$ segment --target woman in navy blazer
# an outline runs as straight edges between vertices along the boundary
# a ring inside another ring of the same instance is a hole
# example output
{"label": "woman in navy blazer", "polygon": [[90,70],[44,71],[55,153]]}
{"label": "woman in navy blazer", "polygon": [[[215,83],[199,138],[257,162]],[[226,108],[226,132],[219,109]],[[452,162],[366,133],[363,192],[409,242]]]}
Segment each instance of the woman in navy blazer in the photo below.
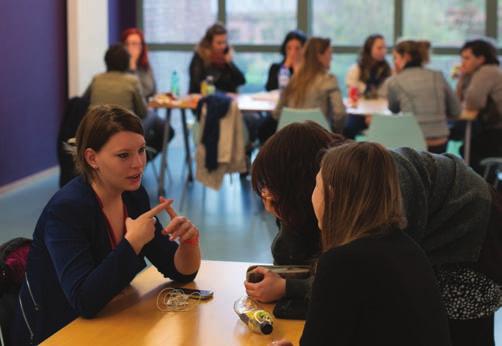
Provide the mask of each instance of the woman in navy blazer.
{"label": "woman in navy blazer", "polygon": [[[99,106],[90,110],[82,122],[77,132],[77,145],[76,162],[81,175],[74,179],[54,195],[42,212],[36,227],[28,260],[26,276],[19,295],[18,310],[14,324],[12,345],[38,344],[77,317],[92,318],[146,266],[144,256],[166,277],[179,282],[188,282],[194,279],[200,265],[199,231],[188,219],[176,215],[170,206],[172,201],[161,198],[161,203],[150,210],[148,195],[141,185],[141,178],[146,163],[144,138],[140,119],[128,111],[118,106]],[[154,215],[166,210],[172,220],[164,229]]]}

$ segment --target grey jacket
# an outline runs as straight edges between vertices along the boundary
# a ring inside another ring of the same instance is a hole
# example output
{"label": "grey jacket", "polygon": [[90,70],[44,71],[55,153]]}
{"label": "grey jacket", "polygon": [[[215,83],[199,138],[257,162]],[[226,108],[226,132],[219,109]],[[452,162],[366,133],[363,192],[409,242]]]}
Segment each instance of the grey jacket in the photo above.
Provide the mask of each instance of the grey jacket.
{"label": "grey jacket", "polygon": [[421,128],[425,138],[435,138],[448,136],[449,132],[447,124],[447,117],[455,118],[460,114],[461,110],[460,104],[452,89],[446,81],[441,72],[419,67],[411,67],[405,69],[400,73],[390,78],[387,84],[387,95],[389,103],[389,108],[393,113],[404,112],[409,112],[414,114]]}
{"label": "grey jacket", "polygon": [[463,86],[464,90],[463,97],[467,109],[480,111],[478,117],[485,128],[495,128],[502,129],[502,71],[498,65],[483,65],[475,72],[469,80],[468,84]]}
{"label": "grey jacket", "polygon": [[[398,170],[404,207],[408,223],[406,231],[424,250],[433,266],[454,263],[458,264],[477,261],[486,235],[491,213],[492,198],[488,184],[459,158],[449,154],[436,155],[407,148],[401,148],[390,151]],[[315,253],[303,246],[305,241],[296,237],[294,232],[280,232],[281,248],[275,240],[273,251],[274,260],[288,254],[287,248],[297,251],[296,256],[311,256]],[[311,280],[290,280],[286,284],[286,293],[288,297],[297,297],[308,296]]]}
{"label": "grey jacket", "polygon": [[113,104],[122,106],[131,111],[141,118],[145,118],[147,114],[147,107],[141,89],[140,82],[136,76],[125,72],[111,71],[96,75],[83,96],[90,100],[90,106],[106,104]]}
{"label": "grey jacket", "polygon": [[434,265],[450,263],[473,262],[477,261],[484,240],[486,236],[487,228],[491,213],[492,198],[488,184],[458,157],[450,154],[436,155],[425,152],[420,152],[407,148],[400,148],[391,152],[398,169],[401,189],[408,222],[407,233],[421,245]]}
{"label": "grey jacket", "polygon": [[[307,109],[312,108],[320,108],[323,113],[326,117],[329,123],[336,132],[340,132],[343,128],[345,120],[346,112],[341,92],[339,88],[336,76],[328,73],[318,76],[307,90],[302,104],[293,108]],[[279,119],[283,107],[293,107],[292,100],[288,100],[283,97],[282,93],[275,110],[272,114],[275,119]]]}

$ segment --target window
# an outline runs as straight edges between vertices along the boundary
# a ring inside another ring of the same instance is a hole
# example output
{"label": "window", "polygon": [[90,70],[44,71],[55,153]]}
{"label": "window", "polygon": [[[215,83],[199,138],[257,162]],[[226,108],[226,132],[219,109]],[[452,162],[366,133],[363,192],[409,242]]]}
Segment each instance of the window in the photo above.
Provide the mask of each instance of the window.
{"label": "window", "polygon": [[231,43],[253,44],[279,44],[283,39],[287,32],[297,27],[297,15],[296,10],[297,0],[256,0],[252,1],[234,0],[227,0],[227,28],[229,32],[229,38]]}
{"label": "window", "polygon": [[143,0],[143,27],[146,41],[149,43],[187,42],[194,43],[199,41],[204,34],[206,28],[215,22],[217,18],[217,0],[193,0],[173,1],[151,0]]}
{"label": "window", "polygon": [[[458,50],[465,40],[483,36],[488,31],[496,42],[502,42],[502,20],[498,24],[498,18],[502,18],[502,4],[498,4],[498,13],[486,13],[487,9],[494,8],[498,0],[276,0],[140,0],[140,18],[150,49],[151,58],[160,91],[170,89],[170,78],[173,68],[179,72],[182,90],[188,90],[188,68],[195,44],[200,40],[208,26],[217,21],[224,22],[229,32],[229,40],[235,51],[234,62],[246,74],[247,84],[239,89],[243,92],[253,92],[263,90],[271,63],[280,61],[279,48],[286,33],[296,27],[310,35],[330,37],[335,51],[330,71],[337,76],[341,90],[345,93],[345,78],[348,68],[355,63],[362,44],[369,34],[379,33],[385,36],[388,45],[392,46],[396,37],[429,39],[433,45],[430,67],[442,71],[447,79],[454,86],[455,81],[451,79],[451,69],[459,62]],[[387,61],[393,62],[390,56]]]}
{"label": "window", "polygon": [[485,0],[423,0],[419,1],[413,0],[404,0],[404,15],[403,24],[405,37],[421,38],[430,40],[434,46],[460,46],[465,40],[484,35],[485,31]]}
{"label": "window", "polygon": [[149,53],[149,58],[157,85],[157,91],[162,92],[169,91],[171,87],[170,83],[172,71],[177,71],[179,78],[181,94],[188,92],[189,78],[188,69],[193,53],[191,52],[158,51],[154,51]]}
{"label": "window", "polygon": [[342,92],[345,96],[347,93],[345,80],[347,72],[351,65],[355,64],[358,58],[358,54],[346,54],[334,53],[332,59],[330,71],[337,77],[339,87]]}
{"label": "window", "polygon": [[313,24],[312,26],[314,35],[330,37],[333,45],[362,45],[367,36],[374,33],[380,33],[391,43],[393,36],[394,0],[313,0]]}
{"label": "window", "polygon": [[455,66],[460,64],[460,59],[459,55],[431,55],[431,61],[428,66],[429,68],[442,71],[445,78],[450,84],[454,88],[456,84],[456,80],[453,79],[452,74]]}
{"label": "window", "polygon": [[247,84],[240,88],[240,92],[256,92],[263,91],[267,80],[269,68],[271,64],[280,60],[280,55],[272,53],[240,53],[235,55],[235,63],[245,74]]}

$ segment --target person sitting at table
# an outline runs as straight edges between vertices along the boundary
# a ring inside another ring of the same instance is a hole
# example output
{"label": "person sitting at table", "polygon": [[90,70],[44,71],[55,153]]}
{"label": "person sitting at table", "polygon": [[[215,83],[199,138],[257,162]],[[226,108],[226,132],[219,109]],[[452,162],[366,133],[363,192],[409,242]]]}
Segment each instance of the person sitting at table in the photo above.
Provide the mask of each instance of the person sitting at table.
{"label": "person sitting at table", "polygon": [[107,49],[104,59],[107,71],[94,76],[83,97],[89,100],[90,107],[98,105],[109,104],[114,104],[119,105],[131,111],[140,118],[143,119],[147,116],[147,106],[142,91],[140,83],[137,77],[128,73],[130,61],[130,56],[125,47],[121,44],[114,44]]}
{"label": "person sitting at table", "polygon": [[[382,91],[385,82],[392,74],[391,68],[386,59],[387,48],[384,37],[379,34],[374,34],[367,37],[361,50],[359,56],[357,63],[351,66],[347,72],[346,79],[347,90],[355,89],[356,92],[366,98],[375,98],[387,93]],[[348,116],[343,132],[345,137],[353,139],[362,131],[368,128],[366,118],[359,115]]]}
{"label": "person sitting at table", "polygon": [[387,49],[384,37],[379,34],[374,34],[367,37],[361,50],[359,56],[357,63],[351,66],[348,71],[346,77],[346,81],[347,89],[356,88],[359,94],[366,98],[377,98],[379,91],[383,85],[385,80],[390,77],[392,73],[390,65],[386,60]]}
{"label": "person sitting at table", "polygon": [[[121,37],[121,41],[127,50],[130,56],[129,65],[129,72],[135,74],[138,78],[140,82],[143,96],[146,102],[157,93],[155,78],[149,61],[147,48],[142,31],[137,28],[130,28],[123,31]],[[143,121],[143,126],[145,129],[145,137],[149,146],[153,148],[159,153],[162,149],[162,143],[165,124],[165,120],[161,119],[156,112],[152,110],[148,110],[146,118]],[[170,124],[169,141],[173,138],[175,133],[174,129]]]}
{"label": "person sitting at table", "polygon": [[317,263],[308,314],[299,345],[344,345],[447,346],[451,345],[447,318],[433,269],[426,255],[416,242],[404,231],[406,220],[403,209],[398,170],[391,154],[382,145],[366,142],[352,142],[330,149],[323,158],[321,168],[316,177],[316,185],[312,195],[312,203],[321,233],[322,254]]}
{"label": "person sitting at table", "polygon": [[[274,264],[279,265],[311,265],[320,254],[320,235],[314,211],[310,201],[311,195],[315,185],[315,176],[320,166],[321,157],[318,153],[323,150],[327,150],[333,143],[346,141],[341,135],[328,132],[316,123],[308,121],[304,123],[295,123],[287,126],[270,138],[260,150],[253,163],[252,170],[252,184],[255,191],[262,199],[265,209],[277,218],[279,229],[272,243],[271,248]],[[259,267],[256,271],[266,275],[264,280],[258,284],[245,283],[248,294],[263,302],[272,302],[284,298],[288,300],[304,300],[309,284],[306,280],[289,279],[285,280]]]}
{"label": "person sitting at table", "polygon": [[280,52],[283,57],[282,61],[278,63],[273,63],[270,67],[267,80],[265,87],[267,91],[275,90],[279,89],[279,71],[284,67],[288,69],[290,76],[292,76],[299,66],[301,61],[301,51],[307,39],[306,35],[301,30],[292,30],[286,35],[280,49]]}
{"label": "person sitting at table", "polygon": [[336,77],[329,72],[332,55],[330,39],[317,37],[312,37],[306,43],[303,52],[303,57],[302,62],[298,70],[293,76],[285,89],[281,94],[276,108],[272,114],[273,118],[278,121],[284,107],[299,108],[320,108],[334,132],[341,132],[343,128],[345,119],[346,111]]}
{"label": "person sitting at table", "polygon": [[461,109],[458,99],[440,71],[436,71],[423,67],[424,59],[424,49],[418,41],[407,40],[398,43],[393,50],[395,67],[397,74],[389,79],[387,85],[389,108],[393,113],[410,112],[416,117],[426,141],[428,151],[435,153],[444,153],[447,148],[449,132],[447,118],[455,118],[460,115]]}
{"label": "person sitting at table", "polygon": [[[105,55],[105,61],[107,72],[95,75],[83,96],[90,101],[90,107],[98,105],[112,104],[119,105],[131,111],[142,119],[143,126],[146,135],[147,145],[153,148],[159,153],[162,149],[162,142],[164,122],[153,113],[148,111],[146,101],[142,92],[141,84],[136,76],[128,72],[130,64],[130,56],[126,48],[121,44],[113,44],[107,51]],[[169,140],[173,138],[175,130],[171,128]]]}
{"label": "person sitting at table", "polygon": [[[216,23],[208,28],[204,36],[197,45],[189,67],[190,80],[189,87],[189,93],[201,93],[201,82],[208,81],[208,77],[212,78],[216,91],[227,93],[237,93],[239,87],[245,84],[246,80],[244,75],[234,62],[234,50],[229,46],[227,30],[221,23]],[[262,120],[260,116],[255,112],[243,112],[243,116],[248,132],[247,154],[250,156],[250,151],[253,143],[257,137],[258,127]]]}
{"label": "person sitting at table", "polygon": [[[75,161],[80,174],[55,194],[44,208],[35,229],[27,263],[26,276],[19,295],[19,305],[14,324],[13,345],[30,345],[39,343],[78,317],[94,318],[109,301],[125,288],[146,265],[145,256],[166,278],[185,283],[194,280],[200,265],[199,230],[185,217],[177,216],[171,206],[172,200],[160,199],[160,204],[150,209],[149,198],[141,183],[146,160],[143,130],[140,119],[131,112],[120,106],[106,105],[91,108],[77,130]],[[166,210],[171,219],[166,228],[162,226],[156,216]]]}
{"label": "person sitting at table", "polygon": [[477,113],[476,118],[479,124],[479,130],[473,132],[470,153],[470,164],[477,173],[482,174],[481,160],[488,157],[502,157],[502,72],[500,68],[496,48],[486,40],[472,40],[465,43],[460,51],[462,61],[460,78],[457,87],[457,94],[461,100],[466,111],[473,111]]}
{"label": "person sitting at table", "polygon": [[[406,231],[425,251],[436,271],[448,315],[454,345],[493,345],[494,311],[498,310],[501,291],[497,286],[502,283],[502,276],[499,269],[502,262],[502,246],[499,233],[502,229],[502,195],[498,194],[478,175],[456,156],[448,154],[438,155],[403,148],[390,151],[398,168],[404,207],[408,223]],[[282,226],[282,219],[287,219],[296,213],[310,214],[310,206],[304,197],[308,188],[313,189],[313,185],[307,185],[308,176],[315,176],[320,156],[301,149],[305,143],[300,138],[316,142],[321,153],[332,140],[335,147],[345,142],[333,134],[316,124],[298,123],[287,126],[279,131],[266,142],[256,157],[252,171],[253,190],[261,197],[266,209],[281,219],[281,243],[274,241],[272,249],[279,244],[286,248],[281,252],[293,254],[292,262],[306,253],[310,256],[320,251],[320,247],[304,252],[308,232],[317,232],[317,228],[307,224]],[[265,268],[256,269],[264,275],[263,280],[257,283],[246,282],[245,287],[249,296],[261,302],[273,302],[286,296],[291,297],[291,283]],[[294,284],[295,298],[309,297],[309,280]],[[296,199],[295,209],[282,208],[283,204],[298,195],[302,197]],[[278,262],[273,249],[274,262]],[[296,234],[306,232],[301,237]]]}
{"label": "person sitting at table", "polygon": [[146,101],[151,97],[155,95],[157,91],[155,78],[148,58],[148,52],[142,31],[137,28],[130,28],[123,31],[121,35],[121,41],[127,50],[130,56],[129,65],[129,71],[137,76],[140,82],[143,96],[144,96]]}
{"label": "person sitting at table", "polygon": [[208,28],[204,36],[197,45],[189,67],[190,78],[189,89],[189,93],[201,93],[201,83],[206,80],[208,76],[212,77],[216,90],[229,93],[237,93],[238,87],[246,83],[244,75],[233,61],[234,53],[233,49],[229,46],[227,38],[227,30],[221,23],[216,23]]}

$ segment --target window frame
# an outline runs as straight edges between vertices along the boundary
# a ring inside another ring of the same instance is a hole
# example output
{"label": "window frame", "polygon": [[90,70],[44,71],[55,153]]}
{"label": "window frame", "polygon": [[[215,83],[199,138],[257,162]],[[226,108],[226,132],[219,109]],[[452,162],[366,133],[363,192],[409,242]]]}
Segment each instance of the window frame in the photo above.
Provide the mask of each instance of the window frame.
{"label": "window frame", "polygon": [[[297,0],[297,28],[312,36],[312,29],[313,16],[312,9],[314,0]],[[498,0],[485,0],[485,10],[486,14],[485,29],[485,36],[490,37],[497,43],[498,36]],[[277,53],[280,48],[280,44],[231,44],[237,53]],[[147,43],[149,51],[166,51],[189,52],[193,51],[195,43]],[[394,0],[394,30],[392,42],[394,42],[403,35],[404,2],[407,0]],[[335,41],[332,50],[334,54],[358,54],[361,47],[360,45],[337,45]],[[460,46],[433,46],[431,55],[455,55],[459,53]],[[226,0],[218,0],[217,20],[225,24],[227,23],[226,6]],[[143,20],[143,0],[137,0],[137,22],[139,28],[144,29]],[[502,55],[502,48],[497,48],[498,55]],[[389,49],[392,49],[392,45],[389,45]]]}

